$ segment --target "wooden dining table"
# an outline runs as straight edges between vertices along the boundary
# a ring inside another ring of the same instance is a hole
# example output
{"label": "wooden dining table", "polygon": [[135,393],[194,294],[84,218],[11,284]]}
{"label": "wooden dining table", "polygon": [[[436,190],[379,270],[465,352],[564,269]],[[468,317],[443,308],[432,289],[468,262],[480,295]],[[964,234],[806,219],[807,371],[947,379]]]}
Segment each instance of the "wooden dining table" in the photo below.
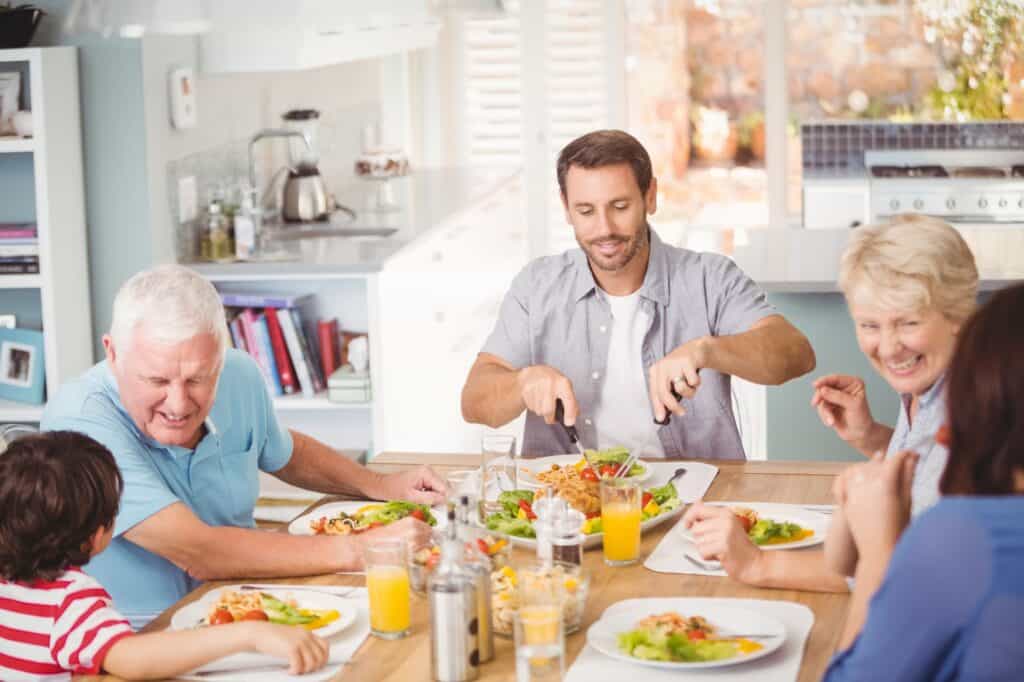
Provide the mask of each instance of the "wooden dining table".
{"label": "wooden dining table", "polygon": [[[581,630],[566,637],[566,663],[567,669],[585,645],[585,631],[611,604],[629,598],[673,596],[769,599],[791,601],[808,606],[816,618],[805,648],[798,678],[799,682],[819,681],[837,645],[846,617],[849,594],[822,593],[753,588],[724,577],[654,573],[641,565],[611,568],[604,565],[600,548],[585,552],[584,565],[592,577]],[[703,499],[710,501],[721,500],[807,504],[832,503],[831,486],[834,477],[846,464],[833,462],[793,461],[726,462],[711,461],[720,470]],[[431,679],[427,600],[414,596],[410,637],[392,642],[370,636],[334,679],[346,682],[364,681],[409,682]],[[418,464],[428,464],[442,474],[475,466],[477,459],[463,454],[381,453],[371,461],[371,468],[384,472],[398,471]],[[481,682],[509,682],[515,680],[515,662],[512,641],[496,637],[496,658],[479,669]],[[173,612],[221,585],[247,581],[244,575],[232,580],[208,582],[179,601],[146,627],[145,632],[167,629]],[[331,574],[319,576],[281,579],[275,582],[291,584],[359,586],[366,584],[363,575]],[[644,533],[641,549],[643,556],[649,555],[674,524],[665,523]],[[111,676],[80,677],[74,679],[110,682],[119,678]],[[314,506],[345,498],[325,497]],[[529,558],[526,550],[516,548],[516,557]]]}

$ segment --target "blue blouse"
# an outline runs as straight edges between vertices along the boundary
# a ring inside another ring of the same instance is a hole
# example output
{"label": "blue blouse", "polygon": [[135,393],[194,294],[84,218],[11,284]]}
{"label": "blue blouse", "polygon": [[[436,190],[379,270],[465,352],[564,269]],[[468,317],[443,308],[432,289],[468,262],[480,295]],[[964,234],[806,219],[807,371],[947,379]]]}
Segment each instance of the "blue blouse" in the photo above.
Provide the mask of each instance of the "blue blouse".
{"label": "blue blouse", "polygon": [[946,497],[918,518],[906,531],[896,548],[883,583],[871,601],[865,626],[852,647],[834,657],[823,679],[827,682],[842,682],[858,680],[923,681],[971,680],[980,682],[1024,679],[1024,542],[1024,496],[1001,497]]}

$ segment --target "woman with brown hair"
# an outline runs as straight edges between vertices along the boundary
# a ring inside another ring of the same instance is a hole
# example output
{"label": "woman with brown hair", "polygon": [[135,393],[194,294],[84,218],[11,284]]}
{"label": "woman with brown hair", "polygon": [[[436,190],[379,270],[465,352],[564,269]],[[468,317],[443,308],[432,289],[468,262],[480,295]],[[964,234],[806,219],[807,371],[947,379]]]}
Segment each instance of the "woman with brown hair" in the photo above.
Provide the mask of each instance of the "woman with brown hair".
{"label": "woman with brown hair", "polygon": [[944,498],[907,528],[910,512],[909,488],[916,457],[907,452],[857,468],[846,478],[840,505],[859,552],[855,587],[839,653],[824,676],[828,682],[852,680],[1018,680],[1024,667],[1024,648],[1020,644],[1020,614],[1024,604],[1024,353],[1019,352],[1024,342],[1024,284],[997,293],[963,328],[947,375],[949,458],[939,486]]}

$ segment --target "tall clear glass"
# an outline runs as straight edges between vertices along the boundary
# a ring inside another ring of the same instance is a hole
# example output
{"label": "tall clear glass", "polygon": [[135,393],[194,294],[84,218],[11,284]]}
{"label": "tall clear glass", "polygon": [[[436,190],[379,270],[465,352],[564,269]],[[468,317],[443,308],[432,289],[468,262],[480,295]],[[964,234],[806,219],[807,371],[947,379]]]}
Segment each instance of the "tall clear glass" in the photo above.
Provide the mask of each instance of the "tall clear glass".
{"label": "tall clear glass", "polygon": [[618,566],[634,564],[639,558],[641,527],[641,508],[642,492],[639,482],[630,479],[610,478],[601,480],[600,486],[604,560],[608,566]]}
{"label": "tall clear glass", "polygon": [[556,603],[523,604],[513,618],[517,682],[560,682],[564,675],[564,635],[560,604]]}
{"label": "tall clear glass", "polygon": [[503,491],[517,489],[518,479],[515,436],[504,434],[485,434],[481,441],[481,459],[479,489],[479,508],[480,519],[483,523],[488,515],[502,510],[501,505],[497,503],[497,497]]}
{"label": "tall clear glass", "polygon": [[364,550],[366,570],[367,587],[369,594],[371,633],[385,639],[399,639],[407,636],[410,631],[410,582],[407,563],[407,542],[403,539],[384,539],[368,542]]}

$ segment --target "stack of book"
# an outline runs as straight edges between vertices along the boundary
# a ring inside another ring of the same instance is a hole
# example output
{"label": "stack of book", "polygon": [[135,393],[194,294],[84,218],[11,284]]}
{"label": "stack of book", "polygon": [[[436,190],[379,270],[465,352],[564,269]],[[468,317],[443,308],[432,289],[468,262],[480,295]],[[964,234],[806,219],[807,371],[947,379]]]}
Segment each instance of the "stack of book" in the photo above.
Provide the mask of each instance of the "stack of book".
{"label": "stack of book", "polygon": [[7,274],[39,274],[39,253],[37,227],[35,223],[0,223],[0,275]]}
{"label": "stack of book", "polygon": [[328,388],[328,399],[333,402],[368,402],[372,399],[370,379],[367,371],[357,371],[350,365],[344,365],[329,376],[327,384]]}

